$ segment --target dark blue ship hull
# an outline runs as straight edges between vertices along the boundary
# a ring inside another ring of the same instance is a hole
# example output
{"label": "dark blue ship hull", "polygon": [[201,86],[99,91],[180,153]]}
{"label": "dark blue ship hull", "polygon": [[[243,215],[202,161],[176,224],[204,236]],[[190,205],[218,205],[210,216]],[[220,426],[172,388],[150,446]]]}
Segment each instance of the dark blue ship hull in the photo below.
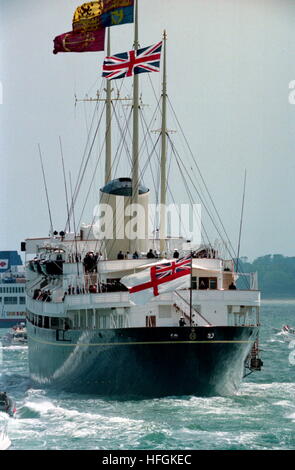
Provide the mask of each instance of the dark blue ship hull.
{"label": "dark blue ship hull", "polygon": [[44,386],[66,391],[118,398],[134,398],[193,395],[204,396],[234,394],[241,382],[244,371],[244,362],[258,333],[258,327],[175,327],[135,328],[100,330],[54,330],[39,328],[33,325],[28,320],[29,359],[30,375],[33,383],[39,387]]}

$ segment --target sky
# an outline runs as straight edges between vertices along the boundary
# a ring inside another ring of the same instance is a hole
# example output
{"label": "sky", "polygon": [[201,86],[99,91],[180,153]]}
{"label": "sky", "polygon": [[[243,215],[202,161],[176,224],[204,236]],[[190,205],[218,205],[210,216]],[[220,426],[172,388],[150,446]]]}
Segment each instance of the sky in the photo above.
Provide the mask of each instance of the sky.
{"label": "sky", "polygon": [[[253,259],[268,253],[280,253],[286,256],[295,256],[295,154],[295,105],[289,101],[289,85],[295,78],[295,4],[292,0],[140,0],[140,43],[142,47],[158,42],[165,28],[168,34],[168,94],[229,235],[236,247],[238,238],[244,171],[248,170],[241,247],[241,254]],[[104,52],[52,55],[53,37],[71,30],[72,13],[80,3],[76,0],[0,0],[0,165],[0,246],[1,250],[16,250],[25,238],[47,236],[49,228],[47,207],[37,145],[41,145],[55,229],[63,230],[65,221],[65,201],[58,139],[61,135],[67,171],[75,179],[84,150],[94,105],[82,103],[75,106],[75,97],[93,96],[101,86],[100,73]],[[130,50],[133,43],[132,25],[112,27],[112,49],[114,53]],[[103,161],[99,164],[96,188],[90,197],[93,204],[103,179]],[[176,201],[182,197],[177,181],[177,174],[170,175]],[[156,90],[160,90],[161,78],[154,76]],[[142,84],[151,79],[143,77]],[[103,138],[99,135],[98,147]]]}

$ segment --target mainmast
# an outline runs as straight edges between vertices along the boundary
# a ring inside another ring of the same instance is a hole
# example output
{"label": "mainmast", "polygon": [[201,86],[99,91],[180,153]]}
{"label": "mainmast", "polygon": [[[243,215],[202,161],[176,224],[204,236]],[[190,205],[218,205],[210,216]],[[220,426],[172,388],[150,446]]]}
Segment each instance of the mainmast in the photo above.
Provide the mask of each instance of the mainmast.
{"label": "mainmast", "polygon": [[[112,103],[112,94],[111,81],[107,79],[106,90],[106,147],[105,170],[105,184],[112,180],[112,132],[111,125]],[[111,54],[110,31],[110,28],[109,26],[107,36],[107,56],[109,57]]]}
{"label": "mainmast", "polygon": [[[132,196],[131,203],[134,205],[138,205],[139,179],[139,127],[138,123],[139,119],[139,78],[137,74],[134,74],[133,81],[133,136],[132,159]],[[135,0],[135,17],[134,40],[134,49],[136,52],[139,48],[138,31],[138,2],[139,1]],[[137,251],[138,247],[138,240],[131,240],[131,251],[133,252]]]}
{"label": "mainmast", "polygon": [[161,188],[160,211],[160,228],[159,232],[160,236],[160,254],[163,255],[165,251],[166,247],[166,205],[167,183],[167,81],[166,58],[166,44],[167,36],[166,31],[164,31],[163,38],[163,68],[162,103],[162,115],[161,138]]}

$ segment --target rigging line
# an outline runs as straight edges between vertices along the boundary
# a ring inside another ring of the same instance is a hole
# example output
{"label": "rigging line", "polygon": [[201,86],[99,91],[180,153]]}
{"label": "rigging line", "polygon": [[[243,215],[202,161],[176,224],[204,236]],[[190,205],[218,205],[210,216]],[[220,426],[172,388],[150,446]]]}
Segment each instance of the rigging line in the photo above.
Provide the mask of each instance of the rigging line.
{"label": "rigging line", "polygon": [[[87,196],[86,201],[83,208],[80,220],[81,223],[82,218],[85,208],[89,195],[94,180],[98,165],[99,161],[101,157],[104,146],[103,146],[100,153],[99,160],[98,160],[96,165],[94,174],[91,181]],[[119,164],[119,153],[117,152],[115,157],[113,161],[113,166],[117,159]],[[86,241],[85,239],[85,244],[86,246],[86,242],[89,240],[90,232],[88,232],[88,235]],[[91,225],[93,225],[96,217],[96,215],[94,215]],[[95,251],[97,248],[97,246],[99,242],[99,240],[98,240],[95,247]],[[115,107],[113,111],[115,116],[116,116],[116,112]],[[107,201],[108,201],[110,197],[109,195]],[[100,249],[102,246],[102,241],[101,244]],[[130,114],[131,116],[132,112],[132,110]],[[124,135],[123,138],[124,140]]]}
{"label": "rigging line", "polygon": [[[197,188],[196,187],[194,188],[198,195],[205,208],[208,215],[212,222],[214,227],[221,238],[222,240],[222,236],[218,230],[218,229],[211,218],[210,212],[209,212],[207,207],[204,204],[202,200],[202,198]],[[179,160],[177,157],[177,163],[184,179],[185,185],[189,194],[190,200],[191,198],[191,203],[193,203],[193,196],[190,190],[188,185],[185,181],[185,178],[183,173],[180,167]],[[210,238],[203,222],[201,222],[201,226],[206,236],[208,244],[213,251],[213,247],[211,243]]]}
{"label": "rigging line", "polygon": [[87,103],[83,102],[83,107],[84,115],[86,130],[88,136],[89,133],[88,118],[86,111],[86,104]]}
{"label": "rigging line", "polygon": [[[153,120],[153,117],[152,118],[150,122],[150,125],[147,124],[145,118],[144,113],[141,111],[140,115],[142,128],[144,130],[146,129],[143,142],[141,147],[142,153],[144,149],[143,145],[145,144],[146,150],[148,155],[147,160],[143,167],[140,171],[140,177],[143,182],[144,180],[144,175],[149,165],[151,170],[151,174],[155,191],[156,195],[157,193],[157,186],[155,180],[154,175],[152,171],[151,158],[154,152],[160,138],[160,133],[155,145],[151,137],[149,130],[151,124]],[[148,136],[150,141],[153,145],[152,151],[150,153],[148,149],[147,136]],[[153,116],[156,114],[154,112]],[[145,124],[145,128],[144,127]]]}
{"label": "rigging line", "polygon": [[[204,206],[216,230],[218,234],[221,238],[222,240],[222,235],[211,217],[207,207],[205,206]],[[211,244],[208,236],[203,223],[201,222],[202,229],[204,230],[209,242],[209,244],[212,250],[213,250],[213,248]],[[249,283],[245,277],[246,276],[242,276],[242,279],[244,283],[244,285],[248,288]],[[230,251],[227,246],[227,250],[233,261],[233,259],[234,259]],[[196,187],[195,188],[196,192],[197,190],[198,195],[202,201],[201,197]],[[187,171],[183,163],[184,168]],[[191,180],[190,174],[189,176],[190,180]],[[182,162],[180,158],[178,159]],[[193,185],[194,187],[194,183],[192,183]],[[240,273],[243,274],[245,273]]]}
{"label": "rigging line", "polygon": [[[141,153],[143,153],[145,147],[147,155],[148,155],[147,160],[142,169],[140,169],[140,177],[143,182],[144,180],[144,175],[151,161],[151,158],[153,154],[158,143],[160,137],[159,136],[155,144],[154,141],[153,143],[151,136],[150,137],[149,127],[146,122],[143,111],[141,109],[140,116],[140,120],[142,129],[144,133],[144,138],[141,147]],[[157,187],[155,181],[154,175],[151,171],[155,192],[157,193]],[[149,139],[153,146],[152,150],[150,153],[148,146],[148,142],[147,137],[149,137]],[[151,165],[150,165],[151,170],[153,169]]]}
{"label": "rigging line", "polygon": [[131,108],[128,119],[126,119],[126,115],[124,115],[125,119],[126,122],[124,127],[121,126],[120,122],[119,117],[116,112],[114,112],[115,118],[117,123],[121,138],[121,141],[118,146],[116,154],[119,158],[117,162],[117,165],[115,171],[116,173],[117,171],[120,159],[122,155],[123,150],[127,151],[126,152],[127,157],[130,163],[132,161],[131,156],[126,139],[128,133],[129,123],[131,119],[132,115],[132,110]]}
{"label": "rigging line", "polygon": [[[98,107],[98,105],[97,103],[94,111],[91,125],[89,134],[88,134],[86,143],[83,155],[78,173],[77,180],[74,191],[74,193],[73,197],[75,196],[78,185],[79,179],[82,169],[84,161],[86,157],[86,154],[88,146],[90,140],[90,136],[96,115],[96,111]],[[69,217],[66,222],[64,231],[66,232],[67,227],[69,223]],[[71,216],[71,213],[72,207],[70,207],[70,212],[69,216]]]}
{"label": "rigging line", "polygon": [[[189,201],[194,211],[194,201],[193,196],[187,182],[185,177],[181,169],[178,161],[176,161],[178,167],[182,178],[183,180],[184,186],[187,192],[189,199]],[[211,250],[212,249],[213,250],[212,244],[211,243],[210,238],[204,224],[203,224],[201,220],[199,222],[203,234],[204,232],[204,238],[206,238],[206,240],[205,244],[208,244]]]}
{"label": "rigging line", "polygon": [[96,176],[98,166],[100,162],[102,154],[104,149],[104,144],[101,149],[95,165],[91,181],[89,185],[87,193],[83,207],[81,213],[78,224],[80,227],[80,225],[88,200],[92,187],[94,181]]}
{"label": "rigging line", "polygon": [[[113,108],[112,116],[115,115],[117,120],[119,129],[121,130],[121,128],[119,120],[117,117],[116,110],[119,106],[119,100],[116,100],[115,107],[112,101],[112,110]],[[120,157],[119,152],[119,148],[118,148],[114,159],[112,165],[112,169],[114,166],[115,161],[116,163],[116,159],[118,159],[117,168],[119,163]],[[119,89],[117,86],[117,95],[118,97],[122,88],[122,83]],[[96,217],[96,215],[95,214],[92,220],[91,225],[93,225]],[[88,236],[85,242],[85,246],[89,238],[90,232],[88,232]],[[89,187],[92,187],[94,179],[93,177],[92,179],[91,186]],[[96,174],[98,162],[96,166],[95,172]],[[86,203],[85,204],[82,212],[84,212],[85,207]],[[96,249],[97,249],[98,241],[97,242],[95,248]],[[108,202],[110,197],[111,196],[108,196],[107,201]],[[125,140],[124,133],[123,135],[123,140]],[[101,243],[101,248],[102,246],[102,241]],[[128,127],[128,123],[127,121],[127,125]],[[88,196],[87,194],[87,198],[88,200]],[[82,214],[81,217],[82,219]]]}
{"label": "rigging line", "polygon": [[[159,110],[162,115],[162,110],[160,106],[160,104],[162,97],[162,89],[160,93],[156,93],[153,83],[152,78],[151,80],[150,74],[148,74],[148,78],[150,82],[150,85],[152,89],[156,103],[157,103],[156,110],[156,111]],[[159,99],[159,94],[161,95]]]}
{"label": "rigging line", "polygon": [[[132,159],[128,148],[126,143],[126,139],[125,138],[124,143],[126,146],[126,148],[127,152],[126,152],[132,166]],[[139,156],[142,154],[144,146],[144,140],[141,144],[139,151]],[[127,132],[131,140],[131,132],[129,126],[128,127],[126,133],[127,135]],[[152,118],[151,121],[152,122],[156,113],[156,110],[155,110]],[[146,133],[147,135],[149,132],[149,127],[151,126],[147,126],[147,130]],[[123,107],[123,112],[125,115],[125,120],[126,118],[126,113]],[[120,124],[116,116],[119,128],[120,128]],[[143,115],[143,113],[141,110],[141,114]],[[145,134],[145,139],[146,137],[146,135]],[[128,122],[129,124],[129,121]]]}
{"label": "rigging line", "polygon": [[89,87],[87,92],[85,96],[87,96],[91,93],[95,86],[96,89],[98,89],[97,84],[100,84],[99,92],[103,91],[102,90],[102,85],[103,87],[101,80],[100,82],[99,78],[96,78],[93,84]]}
{"label": "rigging line", "polygon": [[[73,208],[73,215],[74,233],[74,237],[76,256],[75,255],[76,260],[77,272],[78,278],[79,276],[79,263],[78,258],[77,241],[77,236],[75,219],[74,205]],[[71,193],[71,198],[73,198],[72,181],[71,176],[71,172],[69,172],[70,189]]]}
{"label": "rigging line", "polygon": [[[98,162],[97,162],[94,175],[93,175],[89,190],[87,196],[86,201],[83,208],[80,220],[81,221],[82,219],[86,204],[89,196],[90,190],[93,184],[94,178],[97,170]],[[113,113],[116,117],[117,120],[116,110],[116,106],[117,108],[119,106],[117,102],[115,107],[112,102],[113,109]],[[114,159],[112,167],[113,167],[115,162],[118,157],[118,150]],[[89,240],[90,232],[88,232],[88,235],[86,240],[85,241],[85,247],[88,240]],[[93,225],[96,215],[94,215],[91,225]],[[102,152],[103,148],[102,148],[100,153],[99,158],[100,159]],[[120,130],[121,130],[120,124],[119,126]],[[96,244],[96,248],[98,243],[98,241]],[[119,121],[118,119],[118,123],[119,125]],[[124,135],[123,138],[124,140]]]}
{"label": "rigging line", "polygon": [[[191,193],[191,192],[188,187],[186,179],[185,179],[183,171],[182,171],[180,163],[182,164],[184,169],[188,175],[189,178],[201,201],[204,205],[202,197],[199,192],[192,180],[190,175],[187,170],[184,164],[178,154],[175,147],[172,142],[170,136],[168,136],[168,140],[170,143],[172,150],[173,155],[174,155],[181,174],[183,178],[184,183],[186,186],[188,191],[190,195]],[[212,245],[208,236],[207,231],[204,225],[201,221],[202,230],[203,229],[206,236],[209,244],[212,249],[213,249]],[[210,213],[207,208],[206,205],[204,206],[210,218]],[[191,196],[192,202],[193,200],[192,194]],[[215,226],[213,220],[213,225]]]}
{"label": "rigging line", "polygon": [[[126,124],[125,129],[122,129],[122,127],[120,124],[117,114],[115,113],[116,118],[118,123],[118,127],[121,133],[122,144],[121,142],[121,145],[120,143],[121,151],[119,147],[118,149],[116,157],[118,161],[117,160],[117,165],[116,170],[117,172],[117,170],[124,146],[126,146],[127,152],[127,156],[129,156],[129,160],[131,161],[131,157],[126,141],[126,135],[128,131],[129,127],[129,123],[132,115],[132,109],[130,109],[130,111],[128,119],[126,119]],[[115,222],[114,231],[116,231],[117,223],[116,225],[117,215],[117,208],[115,208],[114,214],[114,218]],[[110,246],[109,251],[112,251],[113,247],[116,242],[116,238],[114,240]],[[101,240],[100,249],[101,251],[103,243],[103,240]],[[122,217],[124,215],[122,214],[118,214]],[[110,222],[110,225],[112,225],[112,222]]]}
{"label": "rigging line", "polygon": [[[120,131],[122,135],[122,138],[121,151],[119,147],[116,157],[118,161],[117,160],[117,165],[116,172],[118,167],[118,166],[122,153],[124,145],[126,145],[127,153],[127,157],[129,154],[129,160],[131,160],[131,158],[128,147],[126,141],[126,135],[128,131],[130,119],[132,115],[132,108],[129,115],[128,120],[126,118],[126,125],[124,131],[122,128],[118,119],[118,117],[115,113],[116,118],[118,121],[118,126]],[[116,233],[117,221],[117,210],[116,206],[114,212],[113,216],[115,221],[114,230]],[[117,240],[115,238],[114,240],[109,247],[109,251],[112,251],[115,244]],[[103,240],[101,240],[100,245],[100,252],[103,244]],[[124,216],[124,214],[119,214],[120,217]],[[112,221],[111,221],[108,227],[112,225]],[[109,196],[108,199],[109,201]]]}
{"label": "rigging line", "polygon": [[74,205],[76,202],[85,174],[89,160],[91,156],[92,151],[100,125],[102,119],[103,113],[103,109],[94,135],[93,140],[90,147],[88,154],[80,180],[79,184],[77,188],[76,193],[73,194],[73,197],[71,207],[71,211],[73,211],[74,207]]}
{"label": "rigging line", "polygon": [[[105,147],[105,140],[104,143],[100,150],[96,164],[94,170],[93,174],[88,190],[85,201],[82,211],[81,216],[79,220],[79,225],[81,221],[84,213],[84,212],[88,199],[93,183],[94,182],[98,166],[99,163]],[[117,156],[116,154],[114,161],[115,162],[117,158]],[[94,220],[96,216],[94,216],[93,220],[94,222]]]}
{"label": "rigging line", "polygon": [[[149,133],[148,135],[150,140],[153,145],[151,152],[148,152],[148,157],[146,162],[141,172],[141,177],[144,182],[144,176],[149,166],[150,172],[152,179],[154,190],[156,197],[156,204],[155,208],[156,208],[155,212],[149,214],[149,220],[153,228],[155,234],[158,227],[159,217],[159,188],[160,174],[159,167],[160,157],[159,152],[155,151],[157,150],[159,141],[161,137],[161,132],[154,143]],[[153,168],[152,161],[152,155],[156,154],[155,169]],[[146,124],[143,113],[141,117],[145,124]],[[159,181],[156,181],[155,173],[157,176]],[[154,221],[152,218],[154,215]]]}
{"label": "rigging line", "polygon": [[[139,110],[141,111],[140,115],[145,125],[146,129],[145,130],[143,125],[142,124],[142,129],[145,131],[144,138],[141,144],[140,151],[139,149],[139,154],[140,156],[142,152],[143,154],[144,146],[145,144],[147,148],[146,141],[147,136],[150,136],[150,140],[152,141],[150,134],[150,128],[155,117],[157,110],[157,106],[148,125],[147,123],[144,114],[143,110]],[[160,98],[157,104],[159,107]]]}
{"label": "rigging line", "polygon": [[[85,160],[87,152],[87,148],[86,146],[80,167],[78,175],[74,193],[74,201],[76,201],[77,197],[77,193],[79,192],[82,181],[88,164],[92,149],[91,146],[85,163]],[[102,116],[104,109],[103,107],[101,114],[100,119],[97,125],[96,129],[92,142],[92,147],[93,145],[95,140]],[[94,112],[92,125],[94,122],[94,118],[96,117],[96,113],[98,110],[98,105],[96,105]],[[90,137],[90,132],[89,135],[89,139],[87,139],[87,146],[88,146],[89,141]],[[83,165],[84,165],[83,173],[82,171]],[[91,125],[91,129],[92,131],[92,127]],[[80,182],[79,180],[80,177]]]}
{"label": "rigging line", "polygon": [[[146,142],[147,138],[148,135],[150,139],[150,140],[152,143],[153,144],[153,141],[150,134],[150,129],[153,119],[154,121],[155,112],[154,112],[149,124],[146,123],[145,117],[143,112],[141,112],[140,117],[141,115],[141,119],[144,123],[146,128],[146,131],[144,137],[144,141],[142,142]],[[155,145],[153,145],[153,149],[152,150],[151,155],[148,155],[147,161],[143,167],[143,171],[142,169],[143,174],[144,174],[146,166],[148,165],[155,148]],[[159,136],[161,136],[161,133],[159,133]],[[157,143],[159,139],[158,137],[157,141]],[[143,124],[142,127],[144,130]],[[146,147],[147,149],[147,145],[146,143]]]}
{"label": "rigging line", "polygon": [[[150,133],[146,133],[144,139],[144,141],[146,149],[148,156],[146,163],[143,168],[140,172],[140,176],[143,182],[143,180],[144,174],[150,163],[153,152],[153,151],[159,140],[159,137],[153,148],[152,152],[149,155],[149,152],[147,140],[147,134],[150,138],[151,141],[151,138],[149,134]],[[142,129],[144,129],[143,123],[144,124],[146,124],[142,113],[140,113],[140,116]],[[155,181],[154,176],[152,171],[151,172],[154,185],[155,193],[157,189]],[[152,169],[151,164],[150,167]]]}
{"label": "rigging line", "polygon": [[[155,143],[154,144],[152,149],[148,156],[147,160],[144,166],[141,171],[141,177],[143,181],[143,179],[148,167],[150,166],[152,177],[154,184],[154,188],[157,196],[158,198],[157,191],[157,186],[154,179],[152,169],[152,162],[151,158],[156,151],[155,150],[159,142],[160,138],[160,136],[159,135]],[[158,174],[160,173],[158,172],[157,172]]]}
{"label": "rigging line", "polygon": [[40,144],[38,144],[39,154],[41,165],[43,177],[43,180],[45,189],[47,204],[49,217],[50,225],[51,235],[53,235],[53,225],[51,212],[49,199],[48,192],[47,184],[45,174],[42,156]]}
{"label": "rigging line", "polygon": [[242,204],[240,221],[239,236],[238,241],[238,245],[236,263],[236,272],[238,272],[239,262],[240,250],[241,240],[242,228],[243,222],[244,208],[245,198],[246,186],[247,172],[245,168],[244,176],[243,195],[242,200]]}
{"label": "rigging line", "polygon": [[86,155],[88,146],[90,140],[90,136],[94,125],[94,123],[96,116],[97,110],[98,112],[99,103],[97,102],[95,106],[94,110],[90,127],[87,137],[85,148],[83,154],[83,155],[78,173],[77,180],[75,187],[74,193],[75,195],[76,188],[78,184],[78,182],[82,169]]}
{"label": "rigging line", "polygon": [[[148,156],[146,164],[140,172],[140,176],[142,181],[144,181],[144,175],[148,167],[150,168],[151,175],[153,183],[154,189],[156,195],[158,194],[157,187],[156,179],[155,178],[151,160],[151,158],[154,153],[160,139],[160,134],[158,137],[155,143],[153,142],[151,138],[150,133],[146,132],[145,136],[146,150]],[[149,152],[147,139],[146,136],[148,136],[150,140],[153,145],[152,151],[150,152]],[[143,113],[140,113],[141,124],[143,129],[145,129],[144,128],[143,124],[147,125],[146,124]],[[152,224],[153,224],[153,228],[156,229],[156,221],[153,222],[150,215],[149,219]],[[159,174],[159,172],[156,173]]]}
{"label": "rigging line", "polygon": [[[126,139],[126,136],[125,138],[122,147],[121,151],[123,151],[123,145],[125,145],[126,147],[126,152],[131,165],[132,167],[132,160],[131,155],[127,146]],[[126,129],[126,135],[128,132],[128,134],[131,140],[131,132],[128,125]],[[143,142],[139,150],[139,155],[141,154],[143,150],[144,142]],[[121,128],[120,124],[117,117],[117,116],[116,117],[118,124],[120,130]],[[123,112],[125,116],[125,120],[126,118],[126,113],[123,107]],[[139,178],[142,177],[142,172],[140,172]],[[147,135],[148,133],[148,128],[146,133]],[[128,123],[129,125],[129,121],[128,119]],[[154,114],[155,116],[155,111]],[[117,167],[118,169],[118,164]]]}
{"label": "rigging line", "polygon": [[203,183],[206,191],[208,195],[216,214],[226,237],[227,241],[230,245],[233,252],[235,255],[235,251],[223,223],[215,204],[207,185],[205,181],[199,166],[197,163],[184,132],[173,107],[171,102],[168,96],[168,101],[173,113],[181,131],[181,133],[184,139],[192,158],[200,176],[201,180]]}
{"label": "rigging line", "polygon": [[[201,201],[214,227],[218,234],[221,238],[222,240],[222,235],[209,209],[205,203],[203,197],[197,187],[193,181],[191,176],[188,170],[180,158],[175,148],[171,141],[171,145],[172,145],[174,149],[175,155],[177,154],[182,165],[188,177],[191,182]],[[230,251],[228,250],[230,255],[231,255]]]}
{"label": "rigging line", "polygon": [[[159,136],[155,145],[154,146],[152,153],[149,157],[145,166],[143,170],[145,172],[148,165],[150,161],[151,155],[152,155],[157,144],[161,136],[161,133],[159,133]],[[170,188],[168,182],[168,178],[167,180],[166,187],[169,187],[169,191],[171,194],[172,195],[172,192]],[[158,160],[158,165],[160,161],[160,158],[159,153],[157,156]],[[154,179],[154,178],[152,170],[152,166],[150,164],[152,175],[153,181]],[[181,225],[184,230],[185,231],[186,231],[184,225],[183,227],[183,223],[181,221]],[[156,192],[157,192],[156,187],[155,181],[154,180],[154,184]],[[172,196],[172,199],[175,204],[175,202],[174,197]],[[144,121],[144,117],[142,112],[142,118]],[[172,163],[170,158],[170,168]],[[210,243],[208,236],[209,245],[211,246]],[[178,210],[178,214],[179,216],[179,212]],[[204,232],[206,232],[205,230],[204,228]],[[192,201],[191,202],[192,204]]]}
{"label": "rigging line", "polygon": [[91,134],[93,130],[95,125],[95,121],[97,117],[97,113],[99,109],[100,103],[98,102],[97,101],[94,109],[90,127],[87,137],[87,138],[83,155],[79,169],[75,186],[74,191],[74,195],[73,193],[74,200],[76,199],[76,195],[77,189],[79,185],[79,179],[81,175],[82,169],[85,162],[86,154],[87,156],[88,147],[90,142]]}
{"label": "rigging line", "polygon": [[70,218],[69,206],[68,195],[67,184],[65,171],[64,158],[62,144],[61,137],[59,136],[60,149],[61,155],[62,164],[64,183],[65,192],[66,202],[67,214],[69,221],[69,230],[71,233]]}
{"label": "rigging line", "polygon": [[[180,134],[184,140],[184,144],[188,150],[193,163],[196,167],[200,177],[200,182],[197,180],[198,181],[199,191],[203,193],[203,198],[206,202],[207,206],[209,206],[209,202],[207,202],[207,199],[209,190],[207,189],[205,181],[203,177],[200,169],[194,157],[194,156],[187,139],[186,138],[183,130],[177,117],[176,113],[173,108],[171,103],[169,100],[169,104],[172,111],[173,116],[176,121],[176,125],[178,126],[180,130]],[[191,162],[188,162],[191,171],[194,172],[194,170]],[[202,188],[200,183],[201,183],[205,186],[205,190]],[[182,144],[183,146],[183,141]]]}
{"label": "rigging line", "polygon": [[141,116],[144,121],[146,128],[146,132],[143,140],[140,147],[139,154],[141,154],[144,146],[144,142],[146,138],[147,137],[145,136],[150,134],[150,128],[155,118],[159,105],[161,99],[159,99],[157,103],[157,105],[151,118],[149,124],[147,124],[145,119],[143,110],[139,109],[141,110]]}
{"label": "rigging line", "polygon": [[[178,206],[176,205],[172,190],[170,185],[168,182],[168,178],[167,181],[167,188],[169,192],[172,202],[173,203],[175,207],[177,207],[178,218],[180,222],[180,226],[186,233],[186,229],[184,225],[183,224],[183,220],[182,222]],[[184,177],[180,167],[180,173],[183,178],[184,184],[187,184]],[[157,155],[158,161],[159,166],[160,164],[160,157],[161,156]],[[208,239],[208,244],[212,249],[208,236],[207,237]],[[207,234],[205,229],[203,226],[204,232],[206,235],[208,235]],[[193,207],[193,205],[192,198],[191,199],[191,203]],[[189,195],[189,191],[188,189],[188,193]]]}

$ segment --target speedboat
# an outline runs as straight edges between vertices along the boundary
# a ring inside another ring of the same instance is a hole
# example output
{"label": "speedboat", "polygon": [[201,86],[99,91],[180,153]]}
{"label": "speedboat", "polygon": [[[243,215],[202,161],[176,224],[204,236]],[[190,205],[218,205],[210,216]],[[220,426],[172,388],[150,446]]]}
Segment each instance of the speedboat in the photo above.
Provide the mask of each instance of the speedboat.
{"label": "speedboat", "polygon": [[4,346],[15,345],[23,345],[27,344],[27,330],[25,326],[25,323],[20,323],[13,327],[2,339],[2,343]]}
{"label": "speedboat", "polygon": [[14,416],[16,412],[16,409],[14,401],[5,393],[7,392],[0,392],[0,412],[3,412],[7,414],[11,417],[15,417]]}
{"label": "speedboat", "polygon": [[293,340],[295,340],[295,328],[291,327],[288,325],[284,325],[282,328],[281,332],[284,338],[284,340],[289,342]]}

